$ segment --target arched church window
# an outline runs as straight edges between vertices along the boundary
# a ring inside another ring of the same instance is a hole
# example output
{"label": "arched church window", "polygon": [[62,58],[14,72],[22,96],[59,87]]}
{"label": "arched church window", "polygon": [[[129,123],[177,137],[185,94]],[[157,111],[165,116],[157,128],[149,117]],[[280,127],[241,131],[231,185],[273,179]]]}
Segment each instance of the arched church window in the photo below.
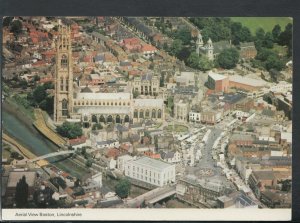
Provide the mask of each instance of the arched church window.
{"label": "arched church window", "polygon": [[139,116],[140,118],[144,118],[144,111],[141,109],[139,113]]}
{"label": "arched church window", "polygon": [[63,99],[62,102],[62,116],[68,116],[68,103],[66,99]]}
{"label": "arched church window", "polygon": [[149,118],[149,110],[147,109],[145,113],[145,117],[148,118]]}
{"label": "arched church window", "polygon": [[67,67],[68,63],[68,60],[66,55],[62,55],[61,62],[61,67],[63,68]]}
{"label": "arched church window", "polygon": [[61,76],[60,81],[60,90],[63,91],[64,83],[63,82],[63,78]]}
{"label": "arched church window", "polygon": [[161,118],[161,110],[159,109],[158,111],[157,118]]}
{"label": "arched church window", "polygon": [[136,108],[134,111],[134,118],[138,118],[138,112]]}
{"label": "arched church window", "polygon": [[156,110],[154,108],[152,111],[152,118],[156,118]]}
{"label": "arched church window", "polygon": [[86,116],[84,116],[84,121],[87,122],[88,121],[88,117]]}

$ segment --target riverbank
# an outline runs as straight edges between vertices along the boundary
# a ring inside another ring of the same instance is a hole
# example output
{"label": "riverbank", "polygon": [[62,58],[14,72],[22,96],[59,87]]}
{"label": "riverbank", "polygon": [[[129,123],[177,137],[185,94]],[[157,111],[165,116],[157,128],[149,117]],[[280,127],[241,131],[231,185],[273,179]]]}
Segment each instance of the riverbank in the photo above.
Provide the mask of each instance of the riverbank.
{"label": "riverbank", "polygon": [[2,140],[8,144],[9,144],[15,147],[15,149],[18,149],[16,150],[22,154],[22,155],[28,159],[32,159],[38,157],[35,155],[27,148],[18,143],[16,140],[4,133],[2,135]]}
{"label": "riverbank", "polygon": [[[36,156],[40,156],[54,152],[56,152],[59,148],[46,138],[37,131],[34,127],[32,123],[32,119],[25,114],[7,101],[3,103],[2,117],[3,125],[3,132],[13,139],[18,143],[26,148],[33,154]],[[70,158],[61,160],[55,157],[47,159],[48,161],[58,168],[66,172],[75,177],[80,178],[85,175],[89,173],[88,169],[76,163]]]}
{"label": "riverbank", "polygon": [[23,108],[11,99],[6,99],[2,104],[2,106],[3,110],[12,115],[22,122],[25,123],[27,124],[25,125],[32,127],[33,130],[32,122],[34,121],[33,116],[34,118],[34,114],[30,115],[29,114],[28,115],[29,111],[28,109],[26,113],[25,110],[25,108]]}

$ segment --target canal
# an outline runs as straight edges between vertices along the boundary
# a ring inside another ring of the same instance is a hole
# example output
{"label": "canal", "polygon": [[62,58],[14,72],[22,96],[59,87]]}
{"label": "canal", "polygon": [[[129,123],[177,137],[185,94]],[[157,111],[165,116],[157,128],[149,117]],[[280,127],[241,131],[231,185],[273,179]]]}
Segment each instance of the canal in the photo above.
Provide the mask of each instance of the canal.
{"label": "canal", "polygon": [[[4,103],[2,111],[2,127],[5,133],[17,140],[18,142],[26,147],[33,153],[37,156],[39,156],[54,152],[58,150],[58,147],[51,142],[43,136],[36,130],[28,119],[21,114],[17,111],[12,112],[10,106]],[[74,162],[71,158],[65,159],[61,159],[62,157],[50,158],[49,157],[48,161],[57,167],[66,172],[78,178],[87,174],[88,174],[88,170],[80,166]]]}

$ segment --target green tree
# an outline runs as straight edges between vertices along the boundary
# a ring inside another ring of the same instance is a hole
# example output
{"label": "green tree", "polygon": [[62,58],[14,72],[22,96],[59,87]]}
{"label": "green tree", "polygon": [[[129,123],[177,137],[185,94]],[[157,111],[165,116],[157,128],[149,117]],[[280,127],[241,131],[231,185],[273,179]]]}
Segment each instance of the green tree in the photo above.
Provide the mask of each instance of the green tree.
{"label": "green tree", "polygon": [[134,90],[133,93],[133,98],[136,98],[140,95],[138,91]]}
{"label": "green tree", "polygon": [[90,158],[86,160],[85,164],[87,167],[91,167],[93,163],[93,160]]}
{"label": "green tree", "polygon": [[280,34],[279,39],[279,43],[280,45],[284,45],[288,46],[290,42],[290,41],[292,38],[292,31],[293,27],[291,23],[290,23],[288,24],[287,24],[284,31]]}
{"label": "green tree", "polygon": [[263,45],[264,37],[265,37],[265,33],[264,29],[260,28],[259,27],[256,31],[255,40],[255,46],[258,51]]}
{"label": "green tree", "polygon": [[231,26],[232,43],[235,45],[237,45],[241,42],[245,42],[252,41],[252,37],[253,38],[250,30],[249,29],[249,28],[242,26],[243,25],[239,22],[233,22]]}
{"label": "green tree", "polygon": [[227,49],[224,49],[217,57],[217,62],[220,67],[227,69],[231,69],[235,67],[239,60],[239,53],[237,49],[235,48],[231,48]]}
{"label": "green tree", "polygon": [[183,28],[181,29],[177,31],[176,31],[175,35],[175,39],[177,39],[181,40],[183,45],[186,45],[190,43],[191,39],[192,39],[190,30],[187,28]]}
{"label": "green tree", "polygon": [[24,175],[19,181],[16,186],[16,190],[15,197],[16,207],[18,208],[22,208],[26,207],[26,206],[28,202],[28,185],[26,181],[26,177]]}
{"label": "green tree", "polygon": [[197,69],[199,68],[199,63],[200,59],[199,55],[195,52],[192,52],[188,58],[187,60],[187,64],[191,67]]}
{"label": "green tree", "polygon": [[117,185],[115,187],[116,194],[121,198],[123,199],[124,198],[128,197],[130,191],[131,185],[130,181],[126,178],[125,179],[121,179]]}
{"label": "green tree", "polygon": [[170,47],[169,51],[171,55],[176,56],[183,48],[183,44],[181,40],[177,39],[173,41]]}
{"label": "green tree", "polygon": [[212,61],[210,60],[205,56],[201,56],[199,59],[199,64],[198,66],[201,71],[207,71],[212,69],[214,65]]}
{"label": "green tree", "polygon": [[38,85],[40,86],[37,86],[33,92],[32,97],[33,95],[33,100],[39,104],[40,103],[45,99],[47,95],[46,90],[43,85]]}
{"label": "green tree", "polygon": [[274,69],[278,71],[280,71],[285,67],[285,63],[281,60],[280,59],[277,55],[271,55],[271,56],[267,58],[265,65],[265,66],[268,71],[272,69]]}
{"label": "green tree", "polygon": [[92,126],[92,130],[98,130],[103,129],[103,127],[100,123],[96,123]]}
{"label": "green tree", "polygon": [[8,27],[13,19],[13,17],[12,17],[6,16],[8,17],[4,17],[3,22],[3,27]]}
{"label": "green tree", "polygon": [[164,87],[165,77],[165,73],[162,73],[160,77],[160,87]]}
{"label": "green tree", "polygon": [[70,139],[73,139],[82,135],[83,132],[82,131],[81,125],[78,123],[74,123],[64,122],[61,126],[57,126],[56,130],[61,136],[66,137]]}
{"label": "green tree", "polygon": [[277,26],[276,24],[272,30],[272,34],[274,42],[278,42],[279,41],[279,37],[281,33],[281,27],[278,23]]}
{"label": "green tree", "polygon": [[273,48],[274,43],[273,42],[273,37],[271,33],[269,32],[268,31],[265,35],[264,39],[262,43],[262,46],[270,49]]}
{"label": "green tree", "polygon": [[21,80],[20,80],[19,84],[22,89],[26,89],[28,85],[27,81],[23,79]]}
{"label": "green tree", "polygon": [[13,22],[12,20],[10,31],[16,35],[20,34],[22,30],[22,22],[18,20],[14,20]]}

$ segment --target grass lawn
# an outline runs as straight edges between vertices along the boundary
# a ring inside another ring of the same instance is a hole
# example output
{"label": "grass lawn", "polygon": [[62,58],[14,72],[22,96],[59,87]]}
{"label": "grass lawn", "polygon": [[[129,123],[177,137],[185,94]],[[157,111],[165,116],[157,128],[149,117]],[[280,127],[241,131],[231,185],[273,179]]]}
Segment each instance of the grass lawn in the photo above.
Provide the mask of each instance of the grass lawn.
{"label": "grass lawn", "polygon": [[[182,125],[175,124],[174,127],[174,131],[177,132],[184,132],[188,131],[188,128],[186,126]],[[163,129],[165,129],[165,130],[169,131],[173,131],[173,125],[169,125]]]}
{"label": "grass lawn", "polygon": [[11,105],[17,109],[20,109],[21,112],[29,118],[31,119],[29,120],[35,120],[33,109],[34,108],[28,105],[29,102],[27,100],[25,95],[22,96],[18,95],[20,97],[7,97],[6,99]]}
{"label": "grass lawn", "polygon": [[241,22],[244,26],[248,27],[253,35],[255,35],[256,30],[261,27],[262,28],[266,31],[264,32],[272,31],[273,27],[277,24],[279,24],[281,26],[281,30],[283,31],[288,23],[292,23],[293,21],[291,18],[287,17],[231,17],[231,19],[235,22]]}
{"label": "grass lawn", "polygon": [[281,55],[286,55],[287,53],[287,47],[281,46],[277,44],[274,44],[273,50],[278,54]]}

